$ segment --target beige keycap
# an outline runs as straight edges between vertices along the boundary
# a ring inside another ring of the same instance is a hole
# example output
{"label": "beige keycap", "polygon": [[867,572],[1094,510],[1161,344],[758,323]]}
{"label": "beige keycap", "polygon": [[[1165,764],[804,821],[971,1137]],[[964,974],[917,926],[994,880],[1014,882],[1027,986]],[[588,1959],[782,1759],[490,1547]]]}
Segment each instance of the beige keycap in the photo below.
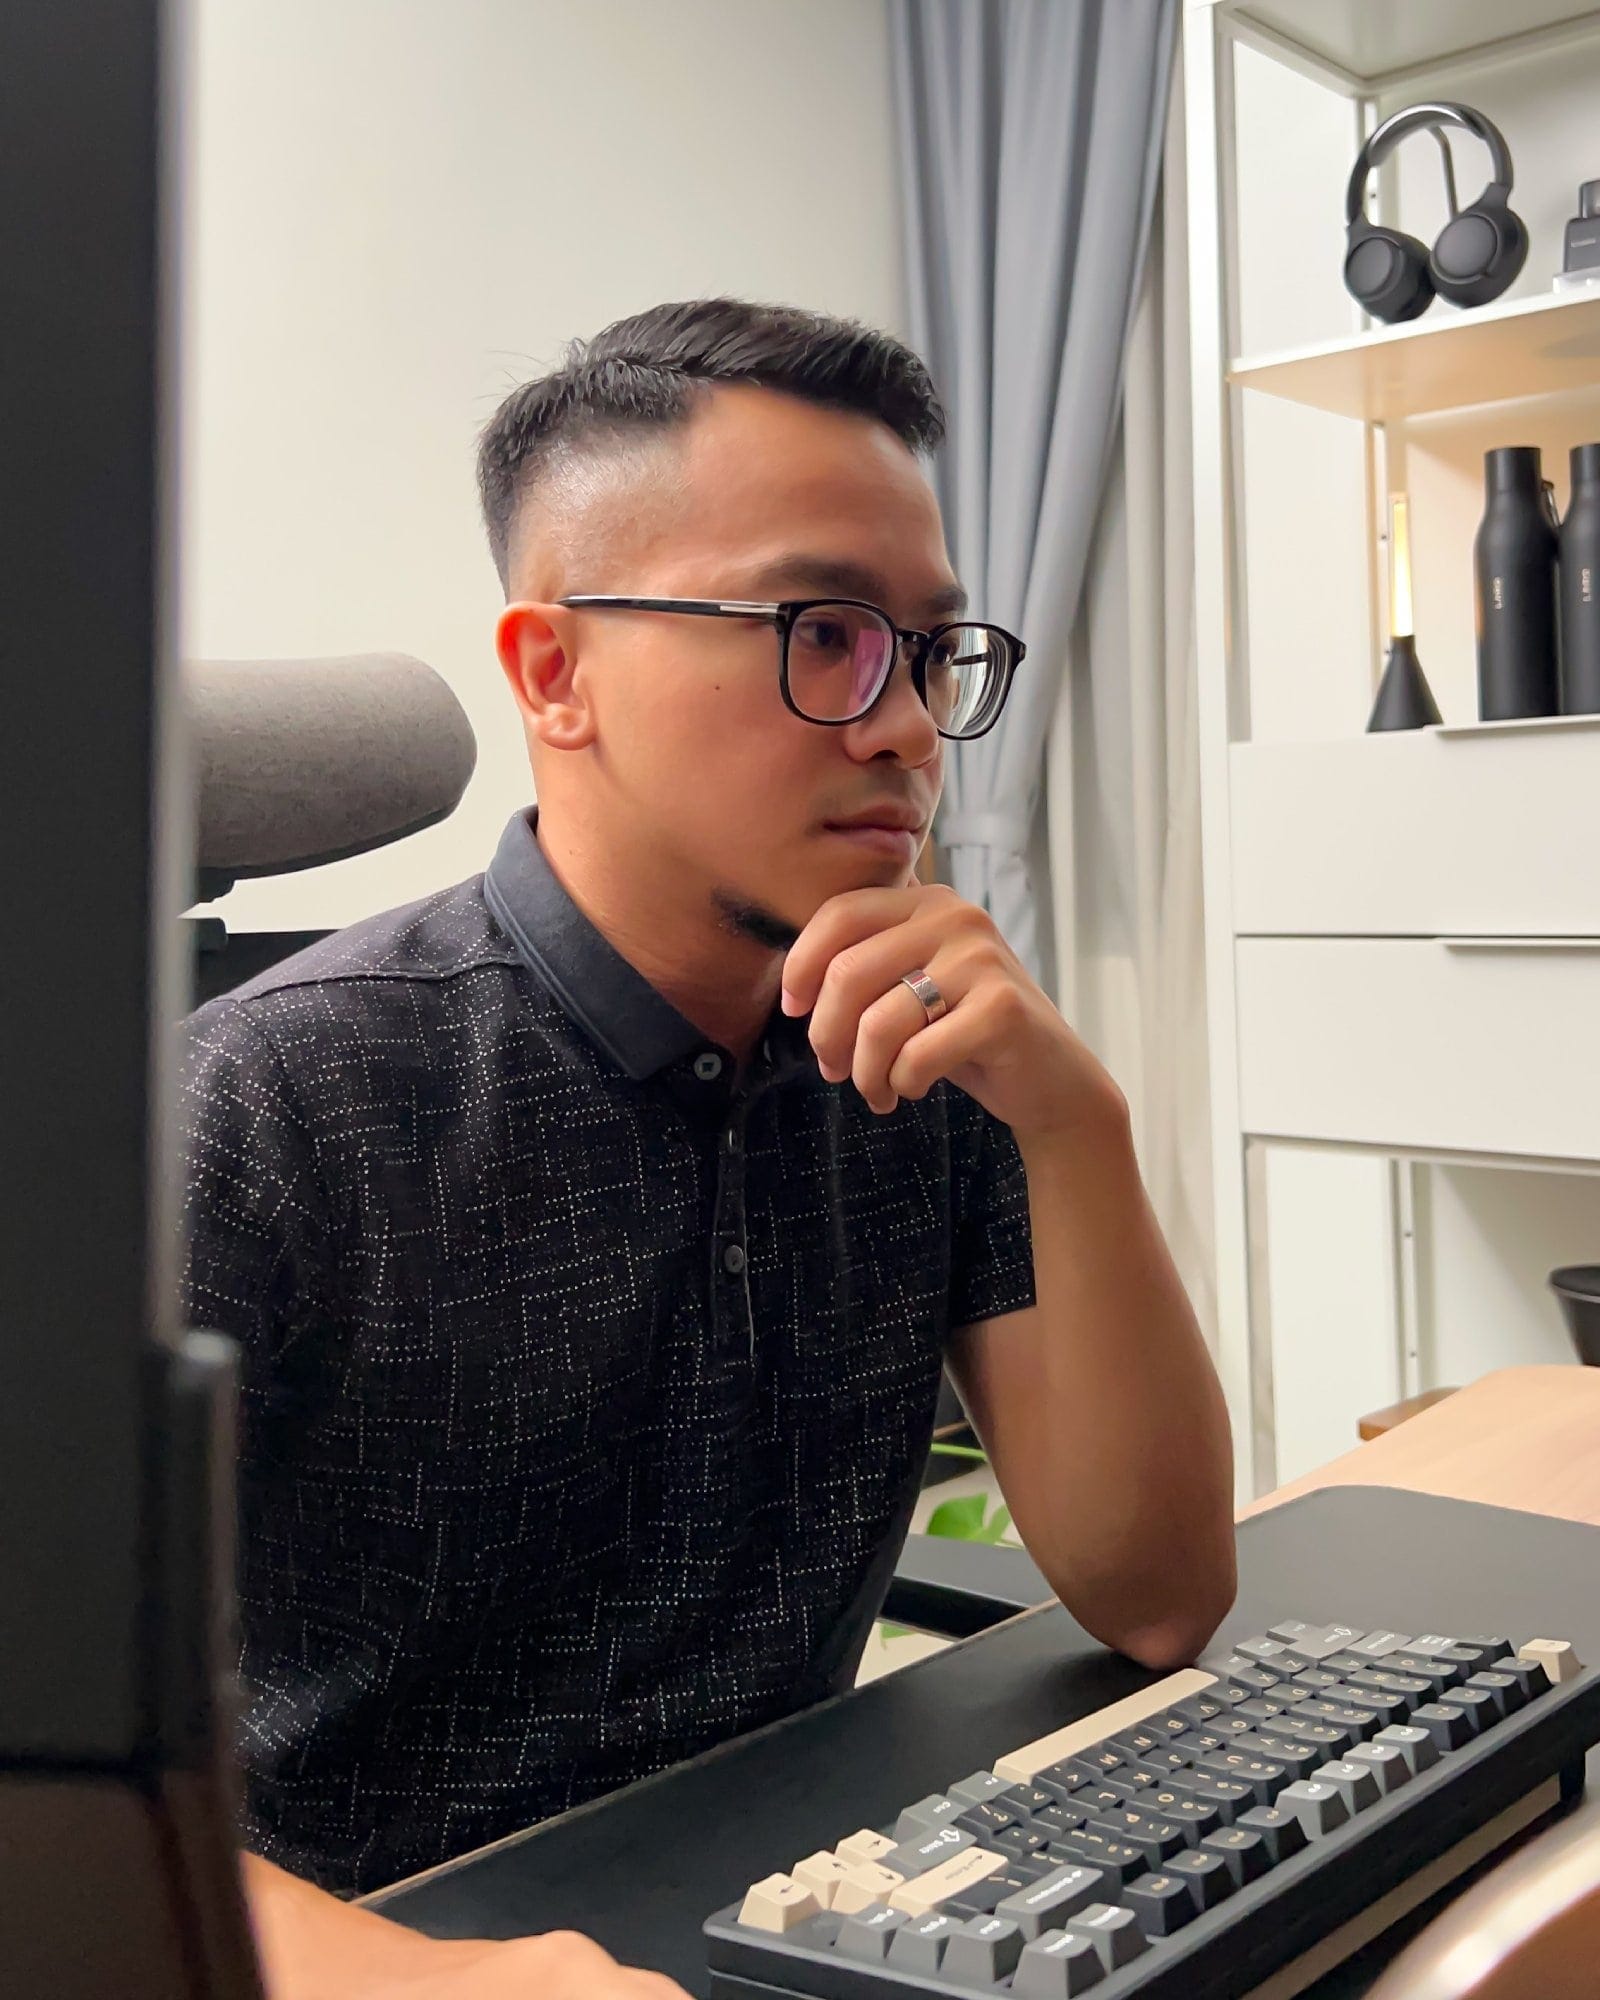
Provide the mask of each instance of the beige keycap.
{"label": "beige keycap", "polygon": [[1049,1766],[1173,1706],[1177,1701],[1199,1694],[1216,1684],[1214,1675],[1192,1668],[1174,1673],[1139,1694],[1125,1698],[993,1761],[994,1774],[1013,1783],[1028,1783]]}
{"label": "beige keycap", "polygon": [[1004,1855],[973,1846],[929,1870],[911,1878],[891,1891],[888,1900],[891,1908],[912,1916],[923,1916],[936,1909],[940,1903],[1004,1868]]}
{"label": "beige keycap", "polygon": [[828,1851],[820,1851],[793,1865],[791,1872],[794,1880],[810,1890],[816,1897],[821,1909],[831,1909],[839,1883],[848,1872],[849,1865]]}
{"label": "beige keycap", "polygon": [[834,1852],[847,1865],[881,1861],[884,1856],[893,1850],[895,1842],[881,1833],[868,1829],[863,1829],[838,1843]]}
{"label": "beige keycap", "polygon": [[751,1886],[741,1905],[739,1921],[747,1926],[775,1933],[786,1932],[810,1917],[818,1914],[820,1907],[814,1893],[786,1874],[776,1873]]}
{"label": "beige keycap", "polygon": [[831,1909],[845,1915],[855,1914],[877,1903],[886,1903],[890,1895],[905,1879],[900,1874],[876,1862],[865,1862],[848,1868],[837,1884]]}
{"label": "beige keycap", "polygon": [[1518,1658],[1532,1665],[1542,1665],[1549,1680],[1555,1685],[1574,1678],[1582,1671],[1582,1666],[1570,1641],[1536,1638],[1528,1641],[1518,1648]]}

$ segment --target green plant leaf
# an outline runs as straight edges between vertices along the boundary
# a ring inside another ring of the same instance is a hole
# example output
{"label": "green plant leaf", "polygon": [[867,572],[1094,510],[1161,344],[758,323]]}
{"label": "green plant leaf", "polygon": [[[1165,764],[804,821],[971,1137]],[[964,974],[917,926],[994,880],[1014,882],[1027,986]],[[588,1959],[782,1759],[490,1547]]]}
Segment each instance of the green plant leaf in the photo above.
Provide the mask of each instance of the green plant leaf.
{"label": "green plant leaf", "polygon": [[981,1539],[983,1531],[987,1497],[980,1493],[947,1500],[934,1509],[928,1521],[927,1531],[930,1535],[966,1540]]}
{"label": "green plant leaf", "polygon": [[878,1636],[881,1643],[886,1645],[896,1640],[912,1636],[913,1628],[879,1620],[877,1627]]}

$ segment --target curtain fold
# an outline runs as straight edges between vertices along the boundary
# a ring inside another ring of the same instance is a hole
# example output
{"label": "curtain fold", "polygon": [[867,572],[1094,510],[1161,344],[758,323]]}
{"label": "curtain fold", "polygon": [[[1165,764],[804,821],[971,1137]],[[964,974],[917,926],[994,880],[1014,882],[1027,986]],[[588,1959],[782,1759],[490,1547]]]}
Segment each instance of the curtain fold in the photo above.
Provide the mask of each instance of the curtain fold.
{"label": "curtain fold", "polygon": [[1129,339],[1121,421],[1117,431],[1048,753],[1048,852],[1057,957],[1072,985],[1074,1025],[1117,1077],[1129,1099],[1141,1164],[1151,1198],[1207,1338],[1216,1345],[1197,724],[1186,216],[1182,92],[1172,98],[1163,177]]}
{"label": "curtain fold", "polygon": [[1019,631],[1030,647],[1005,714],[989,738],[953,749],[939,828],[957,891],[988,908],[1022,960],[1042,976],[1049,956],[1048,918],[1032,892],[1028,860],[1041,792],[1045,740],[1067,663],[1117,418],[1125,349],[1158,177],[1177,18],[1177,0],[891,0],[891,30],[905,206],[911,336],[931,368],[951,415],[950,435],[936,474],[954,561],[981,615]]}

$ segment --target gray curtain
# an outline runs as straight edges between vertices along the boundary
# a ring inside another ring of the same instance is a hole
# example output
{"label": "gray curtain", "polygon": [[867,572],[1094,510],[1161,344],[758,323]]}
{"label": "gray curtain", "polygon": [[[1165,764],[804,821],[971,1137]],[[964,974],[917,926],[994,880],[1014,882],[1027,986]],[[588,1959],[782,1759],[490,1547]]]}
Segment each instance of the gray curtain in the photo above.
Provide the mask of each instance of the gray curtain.
{"label": "gray curtain", "polygon": [[1027,871],[1047,733],[1058,699],[1116,425],[1125,348],[1160,168],[1166,103],[1177,24],[1177,0],[891,0],[891,30],[905,206],[911,332],[950,409],[951,431],[937,474],[953,558],[980,614],[1019,632],[1030,648],[1004,717],[988,738],[954,750],[938,830],[958,892],[988,908],[1025,963],[1042,975],[1049,943]]}

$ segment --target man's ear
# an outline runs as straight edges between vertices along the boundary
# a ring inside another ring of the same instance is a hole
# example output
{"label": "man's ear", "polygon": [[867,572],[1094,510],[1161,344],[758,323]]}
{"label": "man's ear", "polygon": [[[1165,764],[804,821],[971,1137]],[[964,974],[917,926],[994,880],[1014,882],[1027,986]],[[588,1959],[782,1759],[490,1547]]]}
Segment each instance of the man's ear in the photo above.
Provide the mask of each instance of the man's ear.
{"label": "man's ear", "polygon": [[575,622],[560,606],[514,601],[503,610],[496,629],[496,650],[530,740],[561,751],[588,748],[595,736],[595,719],[576,667]]}

